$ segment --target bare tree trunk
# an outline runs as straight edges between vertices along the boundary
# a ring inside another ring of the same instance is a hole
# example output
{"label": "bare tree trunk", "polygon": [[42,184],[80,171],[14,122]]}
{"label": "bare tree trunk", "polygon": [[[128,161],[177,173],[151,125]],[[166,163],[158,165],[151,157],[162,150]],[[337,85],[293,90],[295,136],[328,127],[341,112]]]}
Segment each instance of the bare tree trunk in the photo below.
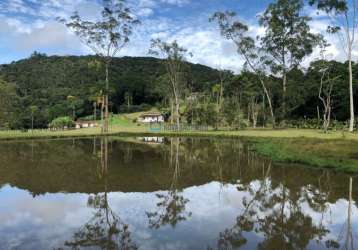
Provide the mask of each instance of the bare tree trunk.
{"label": "bare tree trunk", "polygon": [[97,106],[96,102],[93,103],[94,109],[94,113],[93,118],[95,122],[96,120],[97,116],[96,118],[97,112]]}
{"label": "bare tree trunk", "polygon": [[251,99],[251,106],[250,110],[252,122],[253,124],[253,128],[256,128],[257,127],[258,111],[258,106],[257,101],[255,97],[254,97],[252,98]]}
{"label": "bare tree trunk", "polygon": [[177,77],[178,76],[174,75],[171,80],[173,91],[175,110],[175,118],[177,127],[175,128],[178,130],[180,130],[180,109],[179,96],[177,86]]}
{"label": "bare tree trunk", "polygon": [[287,79],[286,72],[284,72],[283,77],[283,92],[282,109],[282,118],[283,120],[281,121],[285,122],[287,109],[286,105],[287,105],[286,101],[287,95]]}
{"label": "bare tree trunk", "polygon": [[101,132],[104,133],[104,111],[103,113],[104,109],[104,96],[102,96],[101,99],[102,99],[101,102],[101,122],[102,126],[101,128]]}
{"label": "bare tree trunk", "polygon": [[352,63],[352,48],[350,45],[349,52],[349,86],[350,104],[350,119],[349,128],[349,132],[353,132],[354,130],[355,115],[354,114],[354,107],[353,90],[353,80]]}
{"label": "bare tree trunk", "polygon": [[109,132],[109,112],[108,101],[109,83],[109,64],[107,61],[106,66],[106,91],[104,99],[105,99],[104,102],[105,111],[104,118],[104,125],[103,132],[105,133]]}
{"label": "bare tree trunk", "polygon": [[34,115],[32,112],[31,121],[31,131],[33,134],[34,126]]}
{"label": "bare tree trunk", "polygon": [[223,95],[224,89],[223,85],[224,81],[223,77],[220,73],[220,90],[218,102],[218,111],[217,116],[218,114],[217,121],[217,126],[218,128],[221,124],[222,126],[222,121],[221,116],[223,108],[223,104],[224,100]]}
{"label": "bare tree trunk", "polygon": [[265,100],[265,96],[263,93],[262,97],[263,99],[262,106],[263,118],[263,122],[262,127],[265,128],[266,124],[266,109]]}
{"label": "bare tree trunk", "polygon": [[175,108],[176,118],[177,130],[180,130],[180,105],[177,95],[175,98]]}
{"label": "bare tree trunk", "polygon": [[269,105],[270,113],[272,121],[272,125],[274,129],[276,125],[275,122],[275,117],[272,104],[271,99],[271,98],[267,89],[263,81],[264,80],[260,80],[261,84],[267,99]]}
{"label": "bare tree trunk", "polygon": [[172,126],[174,122],[174,106],[173,99],[172,97],[170,101],[171,105],[171,118],[170,116],[171,119],[170,120]]}
{"label": "bare tree trunk", "polygon": [[352,177],[350,177],[349,184],[349,190],[348,211],[347,226],[347,230],[345,242],[345,246],[341,249],[354,249],[353,240],[352,220],[352,202],[353,204],[352,195],[352,189],[353,181]]}

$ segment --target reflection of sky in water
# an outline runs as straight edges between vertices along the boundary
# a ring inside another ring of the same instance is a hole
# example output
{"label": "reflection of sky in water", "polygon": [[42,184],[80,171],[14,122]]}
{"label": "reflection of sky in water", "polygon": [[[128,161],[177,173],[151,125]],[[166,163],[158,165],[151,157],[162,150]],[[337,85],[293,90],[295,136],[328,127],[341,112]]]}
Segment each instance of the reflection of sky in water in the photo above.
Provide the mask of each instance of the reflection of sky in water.
{"label": "reflection of sky in water", "polygon": [[[209,246],[216,248],[219,234],[227,228],[231,228],[236,223],[236,218],[243,210],[242,197],[249,197],[249,193],[245,191],[239,192],[234,184],[222,186],[217,182],[212,182],[204,185],[190,187],[183,190],[183,196],[189,200],[185,209],[193,214],[188,220],[179,222],[175,228],[168,225],[162,227],[157,230],[148,228],[148,219],[146,212],[154,211],[158,202],[156,193],[166,193],[161,191],[154,193],[109,193],[108,197],[109,205],[114,212],[120,217],[122,221],[129,225],[133,241],[142,249],[205,249]],[[64,242],[71,239],[75,231],[86,223],[93,215],[95,209],[87,207],[88,194],[49,194],[33,197],[25,191],[5,185],[0,191],[0,249],[50,249],[63,246]],[[323,249],[325,239],[337,239],[347,219],[348,202],[343,199],[338,199],[335,204],[330,204],[323,215],[314,211],[304,200],[301,206],[303,213],[311,217],[316,226],[322,221],[323,225],[331,231],[323,238],[322,243],[310,242],[308,249]],[[241,249],[249,249],[256,248],[256,244],[264,238],[263,233],[243,233],[249,242]],[[358,209],[354,204],[352,218],[352,228],[358,228]],[[251,185],[255,191],[258,185],[257,181],[253,181]],[[355,230],[355,237],[357,236],[358,230]],[[264,213],[259,216],[264,217]]]}

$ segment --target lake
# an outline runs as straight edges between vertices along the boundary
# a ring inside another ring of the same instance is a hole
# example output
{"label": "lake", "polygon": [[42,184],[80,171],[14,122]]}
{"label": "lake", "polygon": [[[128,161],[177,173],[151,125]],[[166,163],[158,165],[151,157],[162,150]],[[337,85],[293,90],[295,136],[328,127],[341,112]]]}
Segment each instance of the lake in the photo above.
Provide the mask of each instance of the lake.
{"label": "lake", "polygon": [[273,249],[358,249],[358,177],[326,170],[314,170],[304,166],[272,163],[269,159],[262,158],[250,149],[250,145],[238,139],[172,138],[149,137],[141,138],[112,137],[104,138],[53,140],[42,140],[0,143],[0,249],[149,249]]}

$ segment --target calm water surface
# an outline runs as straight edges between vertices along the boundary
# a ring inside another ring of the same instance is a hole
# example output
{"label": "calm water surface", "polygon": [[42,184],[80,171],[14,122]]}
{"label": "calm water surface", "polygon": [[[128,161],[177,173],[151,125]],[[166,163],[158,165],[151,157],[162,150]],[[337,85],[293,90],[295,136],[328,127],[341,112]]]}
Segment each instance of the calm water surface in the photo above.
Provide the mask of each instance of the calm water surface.
{"label": "calm water surface", "polygon": [[[269,160],[258,157],[246,144],[239,140],[187,139],[180,138],[95,138],[89,139],[13,142],[0,142],[0,249],[146,249],[273,249],[358,249],[358,178],[325,170],[314,170],[298,166],[276,165]],[[350,190],[350,179],[353,184]]]}

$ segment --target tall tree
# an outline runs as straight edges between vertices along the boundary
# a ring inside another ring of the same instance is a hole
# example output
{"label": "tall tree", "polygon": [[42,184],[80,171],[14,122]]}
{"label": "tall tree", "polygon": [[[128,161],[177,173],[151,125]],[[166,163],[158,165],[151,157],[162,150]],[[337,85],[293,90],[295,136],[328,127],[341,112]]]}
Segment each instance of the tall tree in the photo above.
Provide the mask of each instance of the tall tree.
{"label": "tall tree", "polygon": [[72,110],[72,119],[75,120],[76,116],[76,105],[77,97],[70,95],[68,97],[67,95],[67,100]]}
{"label": "tall tree", "polygon": [[259,76],[259,81],[267,98],[270,110],[273,127],[275,126],[275,117],[272,103],[272,99],[268,90],[267,85],[265,81],[265,67],[264,60],[265,56],[261,54],[262,50],[258,47],[257,47],[254,39],[248,35],[248,26],[240,21],[234,20],[236,13],[229,11],[224,12],[216,12],[208,21],[216,21],[218,24],[220,29],[221,35],[225,38],[234,42],[238,50],[238,53],[244,58],[246,66],[247,66],[254,72]]}
{"label": "tall tree", "polygon": [[312,53],[319,37],[311,33],[309,24],[307,23],[312,19],[309,17],[301,14],[304,6],[303,0],[276,0],[275,2],[270,4],[259,19],[260,24],[266,29],[265,34],[261,39],[261,43],[263,47],[267,52],[269,56],[266,61],[268,65],[270,65],[273,72],[282,76],[282,117],[284,120],[287,114],[287,109],[286,105],[287,101],[287,73],[292,69],[298,66],[304,58]]}
{"label": "tall tree", "polygon": [[180,128],[180,103],[181,93],[182,89],[183,75],[185,68],[185,58],[187,55],[191,55],[187,50],[179,45],[176,41],[170,42],[165,42],[159,39],[153,39],[151,42],[151,48],[148,53],[157,56],[163,57],[166,68],[167,73],[172,90],[175,108],[175,118],[178,131]]}
{"label": "tall tree", "polygon": [[36,105],[32,105],[30,106],[31,118],[31,129],[32,133],[34,129],[34,119],[35,115],[38,111],[38,107]]}
{"label": "tall tree", "polygon": [[[358,26],[358,0],[309,0],[310,5],[316,5],[318,10],[323,10],[332,17],[333,26],[328,26],[328,33],[337,33],[339,36],[343,47],[347,56],[348,63],[349,77],[350,119],[349,126],[349,131],[353,133],[354,127],[354,123],[355,119],[354,108],[353,85],[352,55],[353,47],[356,40],[356,34]],[[351,5],[348,3],[351,2]]]}
{"label": "tall tree", "polygon": [[59,21],[63,23],[79,37],[81,41],[91,49],[95,53],[104,60],[105,66],[105,71],[106,91],[104,100],[105,114],[104,113],[105,119],[103,127],[103,132],[108,132],[109,128],[109,69],[112,60],[124,46],[128,44],[134,26],[140,23],[131,13],[131,11],[125,4],[125,0],[103,0],[103,8],[101,14],[101,18],[97,21],[91,21],[82,19],[76,11],[69,20],[58,18]]}

